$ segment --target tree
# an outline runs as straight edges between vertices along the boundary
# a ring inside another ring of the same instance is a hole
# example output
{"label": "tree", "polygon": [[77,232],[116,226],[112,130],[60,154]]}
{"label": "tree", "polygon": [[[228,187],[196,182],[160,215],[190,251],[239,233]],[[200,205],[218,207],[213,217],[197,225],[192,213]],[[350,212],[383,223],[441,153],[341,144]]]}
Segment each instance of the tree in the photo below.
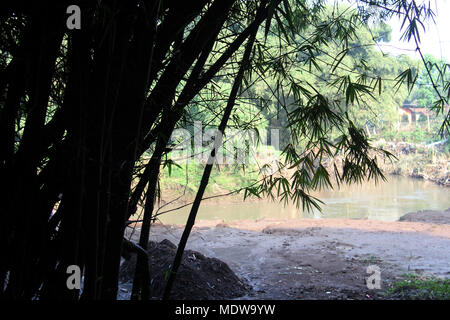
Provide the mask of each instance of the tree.
{"label": "tree", "polygon": [[[418,75],[415,88],[407,98],[406,101],[407,103],[414,104],[422,108],[427,108],[433,105],[433,103],[439,99],[438,95],[434,89],[432,84],[430,80],[426,69],[422,68]],[[433,78],[434,79],[438,79],[440,75],[439,71],[441,66],[445,66],[446,65],[445,61],[441,61],[437,59],[430,55],[425,55],[424,57],[426,62],[430,67],[430,72]],[[449,79],[444,79],[444,83],[447,80]]]}
{"label": "tree", "polygon": [[[364,134],[349,117],[346,107],[375,92],[380,87],[362,77],[332,75],[330,84],[336,88],[339,97],[331,98],[322,94],[316,80],[298,79],[295,74],[321,69],[317,61],[321,54],[320,46],[329,43],[337,44],[345,53],[362,17],[367,17],[363,0],[359,10],[345,16],[339,13],[324,20],[320,18],[325,9],[324,2],[268,0],[256,1],[220,0],[181,1],[141,0],[119,1],[74,1],[81,9],[81,29],[66,29],[67,7],[74,2],[47,0],[32,4],[19,0],[2,5],[0,53],[1,80],[0,121],[0,178],[8,191],[0,195],[0,212],[2,221],[0,232],[0,296],[11,299],[116,299],[121,250],[125,247],[139,255],[133,291],[133,299],[148,299],[150,289],[146,252],[155,199],[158,195],[158,179],[163,157],[168,151],[167,144],[174,129],[183,122],[195,102],[202,102],[201,108],[209,107],[202,99],[207,93],[220,109],[214,112],[221,118],[220,131],[224,132],[238,100],[249,97],[242,93],[252,85],[252,80],[266,78],[271,99],[277,99],[281,108],[288,110],[288,125],[291,137],[284,151],[285,165],[296,169],[291,177],[268,175],[257,185],[246,189],[247,194],[272,194],[276,190],[281,199],[297,201],[307,207],[316,206],[318,202],[307,193],[311,190],[330,183],[330,175],[334,174],[338,181],[352,182],[383,176],[370,150],[390,156],[382,150],[373,150]],[[123,236],[127,221],[142,199],[145,208],[139,245],[124,241]],[[66,287],[67,267],[78,264],[83,272],[83,292]],[[381,9],[371,14],[399,12],[411,18],[406,6],[415,2],[379,1]],[[323,159],[344,153],[345,167],[330,174],[322,164]],[[214,86],[220,77],[231,84],[229,93],[218,93]],[[330,60],[335,70],[342,62],[341,53]],[[266,42],[269,34],[277,35],[278,45]],[[210,166],[206,166],[202,190],[208,182]],[[278,99],[286,92],[290,106]],[[293,40],[308,34],[298,47]],[[186,235],[196,217],[193,209]],[[330,134],[334,129],[340,133],[333,141]],[[200,191],[194,208],[199,206],[202,196]],[[144,161],[144,152],[151,157]]]}

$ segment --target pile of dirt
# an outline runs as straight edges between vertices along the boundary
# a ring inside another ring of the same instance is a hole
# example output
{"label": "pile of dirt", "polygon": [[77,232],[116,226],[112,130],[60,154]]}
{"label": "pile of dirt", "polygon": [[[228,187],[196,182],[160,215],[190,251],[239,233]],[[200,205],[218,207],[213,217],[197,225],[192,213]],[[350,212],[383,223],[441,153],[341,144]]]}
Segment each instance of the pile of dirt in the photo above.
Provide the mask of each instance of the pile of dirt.
{"label": "pile of dirt", "polygon": [[440,211],[426,210],[408,213],[400,217],[399,221],[420,222],[439,224],[450,224],[450,208],[444,211]]}
{"label": "pile of dirt", "polygon": [[[250,288],[239,279],[226,263],[216,258],[209,258],[196,251],[189,250],[185,250],[183,257],[172,292],[171,299],[183,300],[186,299],[201,300],[230,299],[240,297],[247,293]],[[150,241],[148,247],[150,272],[151,276],[152,290],[151,294],[153,299],[160,299],[164,290],[167,279],[167,275],[173,262],[177,247],[167,239],[160,242]],[[123,283],[129,283],[133,279],[136,262],[136,258],[134,254],[130,259],[122,263],[120,273],[120,281]]]}

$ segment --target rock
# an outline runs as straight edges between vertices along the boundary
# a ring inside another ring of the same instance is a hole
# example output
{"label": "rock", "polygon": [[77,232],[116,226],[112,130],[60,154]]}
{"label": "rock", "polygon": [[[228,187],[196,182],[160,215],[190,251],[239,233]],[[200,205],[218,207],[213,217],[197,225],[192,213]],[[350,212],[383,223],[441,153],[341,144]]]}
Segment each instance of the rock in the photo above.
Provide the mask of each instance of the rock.
{"label": "rock", "polygon": [[420,222],[439,224],[450,224],[450,208],[444,211],[440,211],[426,210],[408,213],[400,217],[399,221]]}

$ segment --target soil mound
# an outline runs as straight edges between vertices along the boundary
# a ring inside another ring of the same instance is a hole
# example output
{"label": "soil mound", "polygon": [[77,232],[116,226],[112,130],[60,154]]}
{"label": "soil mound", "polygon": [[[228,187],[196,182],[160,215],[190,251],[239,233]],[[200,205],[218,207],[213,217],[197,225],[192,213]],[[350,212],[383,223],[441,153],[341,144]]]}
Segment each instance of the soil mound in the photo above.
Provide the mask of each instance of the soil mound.
{"label": "soil mound", "polygon": [[[242,296],[248,292],[250,288],[239,279],[229,267],[226,263],[215,258],[209,258],[196,251],[185,250],[175,283],[172,292],[171,299],[183,300],[188,299],[199,300],[230,299]],[[174,259],[177,247],[167,239],[159,243],[150,241],[148,247],[150,272],[152,287],[152,296],[155,300],[161,298],[167,280],[166,278]],[[120,273],[120,281],[124,283],[129,282],[133,279],[136,261],[136,257],[134,254],[130,259],[122,263]]]}
{"label": "soil mound", "polygon": [[439,224],[450,224],[450,208],[444,211],[438,211],[426,210],[408,213],[400,217],[399,221],[420,222]]}

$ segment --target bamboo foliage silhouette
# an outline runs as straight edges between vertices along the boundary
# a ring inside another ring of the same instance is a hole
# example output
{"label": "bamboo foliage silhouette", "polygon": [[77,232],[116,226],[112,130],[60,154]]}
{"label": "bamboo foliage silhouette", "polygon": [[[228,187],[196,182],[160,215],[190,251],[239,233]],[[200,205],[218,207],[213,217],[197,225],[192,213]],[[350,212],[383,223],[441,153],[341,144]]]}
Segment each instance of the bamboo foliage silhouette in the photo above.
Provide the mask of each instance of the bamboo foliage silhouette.
{"label": "bamboo foliage silhouette", "polygon": [[[319,206],[318,201],[309,195],[309,191],[330,182],[332,174],[313,164],[341,152],[346,160],[345,171],[334,173],[339,182],[354,182],[369,177],[383,177],[370,150],[388,157],[389,153],[371,148],[365,135],[351,120],[343,105],[357,104],[376,94],[381,86],[381,79],[365,77],[366,82],[347,74],[340,75],[346,50],[357,26],[364,24],[361,14],[363,8],[373,8],[376,1],[359,1],[360,11],[323,20],[324,1],[284,0],[207,0],[191,1],[130,0],[126,1],[46,0],[33,3],[18,0],[0,4],[0,180],[4,186],[0,200],[0,296],[6,299],[54,299],[69,300],[116,299],[121,255],[124,249],[138,256],[132,299],[151,299],[149,264],[146,252],[155,205],[159,195],[158,180],[172,132],[189,118],[192,106],[201,103],[212,114],[224,114],[218,130],[224,132],[233,111],[240,108],[237,100],[246,96],[245,90],[257,81],[264,84],[270,79],[275,85],[268,84],[264,93],[252,98],[264,108],[266,100],[291,102],[286,119],[291,141],[283,151],[285,165],[297,169],[292,177],[269,175],[245,189],[246,196],[277,195],[308,207]],[[211,172],[208,164],[178,250],[164,298],[169,297],[179,263]],[[311,81],[299,80],[293,72],[301,64],[301,73],[312,74],[326,64],[334,78],[330,86],[341,101],[332,101]],[[123,239],[127,222],[140,206],[145,208],[139,244]],[[342,52],[327,63],[320,61],[320,45],[331,43],[330,39],[343,46]],[[78,265],[83,275],[82,291],[67,288],[67,267]],[[380,0],[381,12],[393,14],[412,14],[407,9],[414,1],[394,1],[387,7]],[[67,29],[67,8],[72,5],[80,7],[81,21],[77,28]],[[414,75],[406,71],[397,81],[414,85]],[[216,88],[219,82],[232,84],[225,97]],[[448,97],[437,82],[433,82],[443,105]],[[339,139],[331,141],[328,135],[331,129],[341,132]],[[417,14],[405,22],[430,18],[425,14]],[[306,144],[303,154],[295,147],[299,141]],[[409,36],[413,40],[419,34],[413,29]],[[211,107],[206,96],[216,103]]]}

